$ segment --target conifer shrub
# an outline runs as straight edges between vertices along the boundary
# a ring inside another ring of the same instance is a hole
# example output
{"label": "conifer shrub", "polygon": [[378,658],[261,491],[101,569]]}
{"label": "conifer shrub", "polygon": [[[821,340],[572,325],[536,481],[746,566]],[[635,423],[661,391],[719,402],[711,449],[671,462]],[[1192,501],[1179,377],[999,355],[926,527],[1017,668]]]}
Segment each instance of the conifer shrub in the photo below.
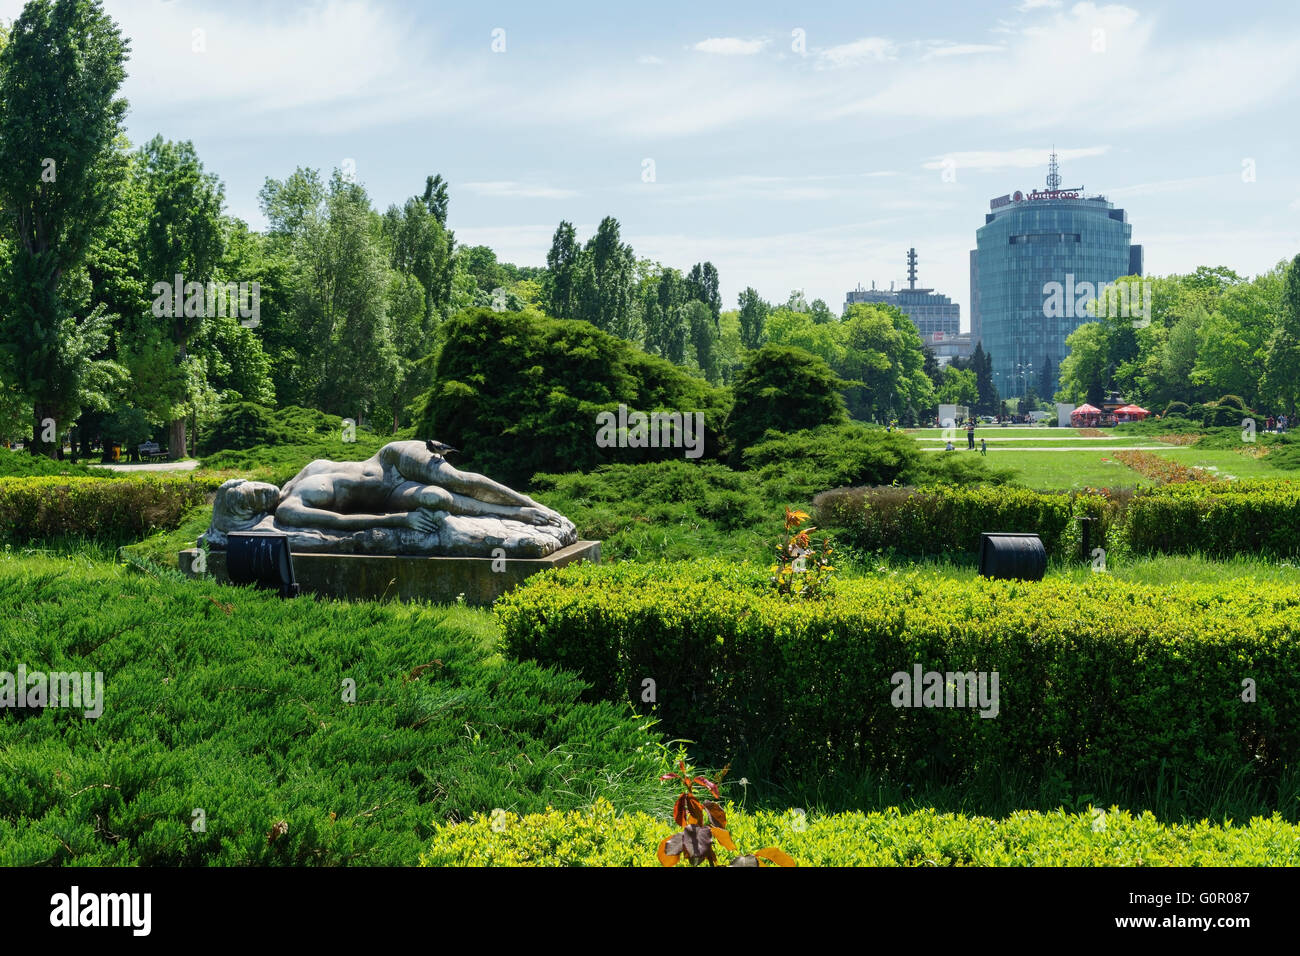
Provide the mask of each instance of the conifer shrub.
{"label": "conifer shrub", "polygon": [[280,599],[264,593],[189,579],[138,558],[128,567],[0,553],[0,638],[5,670],[102,672],[102,714],[90,719],[78,708],[0,706],[0,865],[186,866],[227,865],[409,865],[428,842],[432,826],[496,810],[524,813],[588,806],[600,794],[625,811],[653,809],[662,798],[657,737],[615,704],[579,702],[583,685],[575,676],[500,658],[490,615],[469,608]]}

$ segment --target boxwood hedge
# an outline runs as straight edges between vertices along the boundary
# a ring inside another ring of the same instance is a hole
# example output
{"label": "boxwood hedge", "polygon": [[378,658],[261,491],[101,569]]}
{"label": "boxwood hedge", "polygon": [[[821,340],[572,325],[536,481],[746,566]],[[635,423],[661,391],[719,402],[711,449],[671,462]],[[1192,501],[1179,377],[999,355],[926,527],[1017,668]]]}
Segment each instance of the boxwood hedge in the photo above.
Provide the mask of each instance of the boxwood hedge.
{"label": "boxwood hedge", "polygon": [[[1300,587],[1246,588],[1200,584],[1152,587],[1106,579],[1026,582],[957,581],[922,572],[837,581],[833,598],[792,604],[768,592],[763,569],[703,564],[687,565],[575,566],[537,577],[497,603],[505,647],[511,654],[576,671],[593,685],[593,694],[656,711],[667,734],[694,740],[702,759],[715,766],[744,753],[744,771],[776,776],[851,768],[889,774],[898,779],[937,774],[948,780],[1008,773],[1039,778],[1058,773],[1084,780],[1204,781],[1225,771],[1255,782],[1278,780],[1300,753]],[[984,719],[973,707],[895,707],[891,678],[918,665],[925,671],[998,673],[998,716]]]}
{"label": "boxwood hedge", "polygon": [[[923,810],[904,814],[895,808],[866,814],[858,812],[806,818],[797,812],[744,812],[729,804],[726,809],[730,832],[741,852],[775,844],[806,866],[1300,866],[1300,827],[1275,816],[1254,818],[1244,825],[1161,823],[1149,812],[1138,815],[1116,808],[1071,813],[1017,812],[1001,820]],[[431,844],[418,858],[423,866],[658,866],[654,847],[675,829],[667,819],[642,813],[619,814],[603,799],[592,810],[478,817],[469,822],[437,826]],[[735,854],[719,848],[719,864],[726,865]]]}
{"label": "boxwood hedge", "polygon": [[220,479],[196,477],[135,477],[106,480],[98,478],[50,477],[0,478],[0,539],[21,543],[67,537],[97,538],[108,541],[122,541],[137,538],[151,531],[175,527],[187,511],[206,500],[220,483]]}

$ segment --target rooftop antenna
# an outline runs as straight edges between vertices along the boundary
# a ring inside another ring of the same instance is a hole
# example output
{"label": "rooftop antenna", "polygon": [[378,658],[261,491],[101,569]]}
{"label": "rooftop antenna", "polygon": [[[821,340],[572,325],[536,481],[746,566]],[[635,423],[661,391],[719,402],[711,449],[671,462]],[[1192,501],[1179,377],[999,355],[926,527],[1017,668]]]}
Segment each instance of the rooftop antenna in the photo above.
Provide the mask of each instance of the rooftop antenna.
{"label": "rooftop antenna", "polygon": [[1053,145],[1049,161],[1049,169],[1046,181],[1047,189],[1050,191],[1059,190],[1061,182],[1057,154]]}
{"label": "rooftop antenna", "polygon": [[917,269],[916,271],[917,257],[915,247],[909,249],[907,257],[908,267],[909,289],[914,291],[916,281]]}

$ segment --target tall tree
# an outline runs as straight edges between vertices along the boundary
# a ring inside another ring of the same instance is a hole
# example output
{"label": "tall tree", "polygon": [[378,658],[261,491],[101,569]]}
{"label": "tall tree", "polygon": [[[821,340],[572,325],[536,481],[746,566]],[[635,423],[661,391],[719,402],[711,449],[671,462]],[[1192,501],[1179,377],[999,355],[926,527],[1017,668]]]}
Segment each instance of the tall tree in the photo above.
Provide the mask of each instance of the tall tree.
{"label": "tall tree", "polygon": [[636,260],[630,246],[621,242],[619,222],[608,215],[601,222],[596,233],[585,245],[577,273],[576,290],[578,317],[613,335],[639,343],[644,333],[639,324],[637,311],[633,308]]}
{"label": "tall tree", "polygon": [[710,262],[706,261],[693,266],[686,280],[686,298],[701,301],[707,306],[716,323],[721,310],[720,281],[716,267]]}
{"label": "tall tree", "polygon": [[14,23],[0,58],[0,207],[11,252],[3,276],[3,301],[0,305],[0,348],[6,360],[6,377],[31,399],[33,410],[33,451],[55,456],[58,446],[45,440],[47,419],[60,432],[77,417],[89,357],[85,349],[97,335],[88,316],[78,324],[65,299],[69,275],[83,264],[93,234],[106,218],[115,185],[125,173],[125,157],[113,145],[120,132],[128,103],[116,95],[124,79],[128,45],[98,0],[30,0]]}
{"label": "tall tree", "polygon": [[764,328],[770,307],[753,287],[747,287],[739,296],[739,316],[742,344],[749,349],[758,349],[764,340]]}
{"label": "tall tree", "polygon": [[547,314],[559,318],[577,318],[575,306],[576,280],[581,251],[578,245],[573,224],[563,220],[556,229],[547,258],[547,271],[543,284],[543,300]]}
{"label": "tall tree", "polygon": [[1291,262],[1286,271],[1277,325],[1268,342],[1261,385],[1261,393],[1266,399],[1285,411],[1289,417],[1295,417],[1300,393],[1300,253]]}
{"label": "tall tree", "polygon": [[[150,208],[141,241],[140,264],[155,298],[152,320],[162,325],[165,340],[173,347],[172,363],[180,370],[188,366],[190,342],[213,316],[208,314],[206,286],[213,278],[224,251],[222,212],[224,188],[214,173],[206,173],[191,142],[171,143],[156,136],[138,154],[139,171]],[[168,454],[175,460],[187,453],[186,420],[194,410],[197,367],[176,376],[170,402]]]}
{"label": "tall tree", "polygon": [[971,366],[976,375],[977,399],[975,406],[975,413],[985,415],[997,414],[1000,407],[1000,398],[993,379],[993,369],[991,356],[983,349],[982,342],[977,344],[972,360]]}
{"label": "tall tree", "polygon": [[446,229],[449,202],[448,191],[448,183],[444,181],[440,174],[427,177],[422,200],[427,209],[437,222],[440,227]]}

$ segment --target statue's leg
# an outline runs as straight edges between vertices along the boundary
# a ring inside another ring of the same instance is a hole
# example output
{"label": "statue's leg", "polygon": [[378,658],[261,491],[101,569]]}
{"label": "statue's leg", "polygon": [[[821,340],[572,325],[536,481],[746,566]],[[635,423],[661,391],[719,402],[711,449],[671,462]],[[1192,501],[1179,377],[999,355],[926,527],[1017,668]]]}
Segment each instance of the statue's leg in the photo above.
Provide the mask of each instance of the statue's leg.
{"label": "statue's leg", "polygon": [[430,464],[431,482],[442,486],[457,494],[491,504],[532,508],[543,508],[539,504],[528,496],[513,490],[481,474],[460,471],[452,466],[442,458]]}
{"label": "statue's leg", "polygon": [[539,507],[504,504],[497,504],[449,491],[444,487],[413,482],[406,482],[395,489],[388,502],[389,509],[396,511],[407,511],[421,508],[466,516],[490,516],[512,519],[538,525],[552,523],[558,524],[558,520],[552,520],[552,513]]}

